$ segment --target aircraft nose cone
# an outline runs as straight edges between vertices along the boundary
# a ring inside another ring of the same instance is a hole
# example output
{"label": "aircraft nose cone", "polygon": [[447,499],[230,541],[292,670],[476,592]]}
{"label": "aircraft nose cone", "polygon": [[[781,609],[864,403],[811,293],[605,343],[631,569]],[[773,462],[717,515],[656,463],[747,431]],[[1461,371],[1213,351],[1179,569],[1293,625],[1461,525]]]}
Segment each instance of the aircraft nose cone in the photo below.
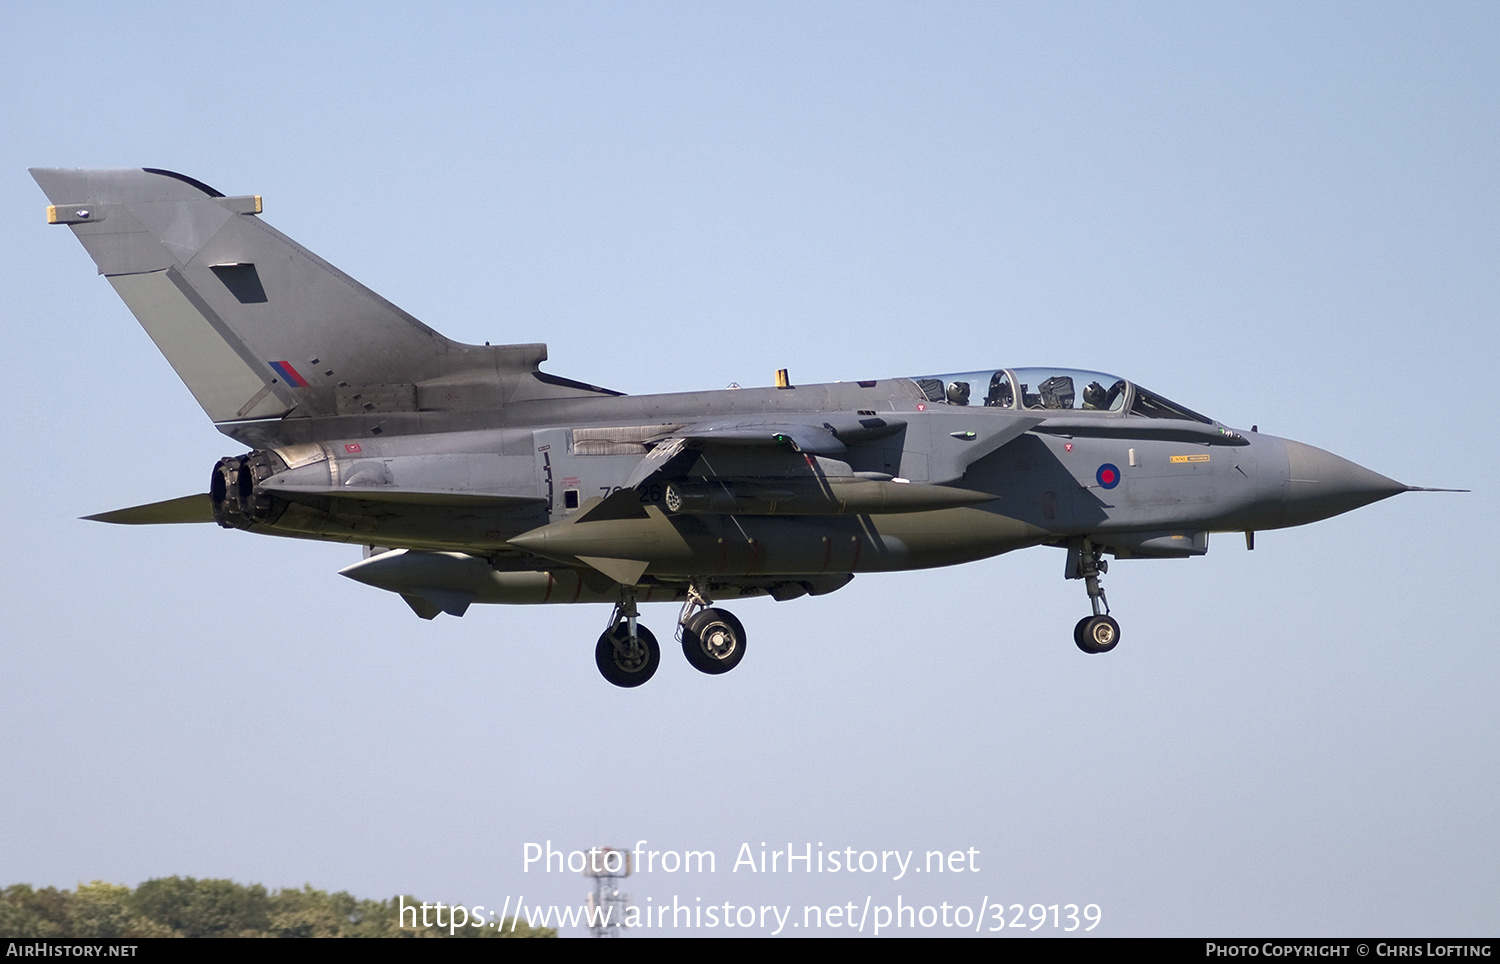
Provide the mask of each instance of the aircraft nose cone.
{"label": "aircraft nose cone", "polygon": [[1287,509],[1297,520],[1296,524],[1328,518],[1409,490],[1407,486],[1319,448],[1286,439],[1289,479]]}

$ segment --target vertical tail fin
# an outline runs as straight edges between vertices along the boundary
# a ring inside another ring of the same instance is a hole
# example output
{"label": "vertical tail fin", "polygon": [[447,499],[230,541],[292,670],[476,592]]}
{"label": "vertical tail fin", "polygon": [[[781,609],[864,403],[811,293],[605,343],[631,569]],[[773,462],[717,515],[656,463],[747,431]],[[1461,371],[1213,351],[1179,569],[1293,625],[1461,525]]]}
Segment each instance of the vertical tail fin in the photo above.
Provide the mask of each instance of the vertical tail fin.
{"label": "vertical tail fin", "polygon": [[48,222],[68,225],[210,417],[223,428],[242,420],[360,416],[444,410],[443,398],[473,409],[498,407],[519,376],[534,371],[546,355],[545,345],[471,346],[451,341],[262,222],[259,196],[229,197],[189,177],[156,169],[90,170],[32,169],[32,175],[49,198]]}

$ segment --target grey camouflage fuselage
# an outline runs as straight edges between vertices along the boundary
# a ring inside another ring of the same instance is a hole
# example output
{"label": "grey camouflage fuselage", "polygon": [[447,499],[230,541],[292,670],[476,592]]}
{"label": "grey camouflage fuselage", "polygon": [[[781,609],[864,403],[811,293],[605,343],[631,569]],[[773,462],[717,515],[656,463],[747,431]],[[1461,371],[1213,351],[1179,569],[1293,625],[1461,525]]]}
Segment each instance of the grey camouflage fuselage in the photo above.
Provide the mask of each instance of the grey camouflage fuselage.
{"label": "grey camouflage fuselage", "polygon": [[544,345],[469,346],[446,339],[262,222],[258,196],[226,197],[191,178],[159,170],[33,170],[51,202],[49,222],[68,224],[222,433],[252,449],[215,465],[208,494],[92,516],[110,522],[206,521],[267,534],[362,544],[368,555],[343,574],[402,595],[419,615],[462,614],[471,603],[613,602],[617,608],[596,652],[602,672],[619,685],[637,685],[655,671],[655,642],[636,622],[636,602],[683,599],[684,647],[693,666],[712,674],[732,668],[744,653],[744,629],[712,600],[765,593],[781,599],[836,590],[857,573],[947,566],[1041,544],[1067,548],[1066,576],[1085,580],[1094,611],[1074,632],[1085,652],[1111,650],[1120,635],[1098,582],[1104,557],[1178,557],[1204,554],[1211,532],[1253,532],[1314,522],[1410,488],[1310,445],[1222,425],[1116,376],[1063,369],[988,368],[956,374],[630,397],[540,371]]}

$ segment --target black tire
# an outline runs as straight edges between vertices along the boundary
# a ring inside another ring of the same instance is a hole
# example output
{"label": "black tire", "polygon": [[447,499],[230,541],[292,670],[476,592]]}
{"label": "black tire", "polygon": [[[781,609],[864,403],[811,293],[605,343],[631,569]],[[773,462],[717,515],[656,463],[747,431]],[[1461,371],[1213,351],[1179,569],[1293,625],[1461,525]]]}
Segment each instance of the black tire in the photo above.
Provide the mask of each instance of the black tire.
{"label": "black tire", "polygon": [[708,608],[694,616],[683,629],[682,643],[685,657],[694,668],[706,674],[717,675],[729,672],[739,664],[745,653],[745,631],[739,620],[731,613],[722,609]]}
{"label": "black tire", "polygon": [[654,675],[660,664],[661,650],[653,634],[637,622],[638,651],[631,653],[629,648],[627,623],[621,621],[602,634],[596,646],[596,663],[600,672],[609,683],[619,687],[630,688],[644,684]]}
{"label": "black tire", "polygon": [[1096,651],[1088,640],[1085,634],[1086,627],[1092,621],[1093,617],[1089,616],[1081,619],[1075,626],[1073,637],[1076,645],[1082,652],[1093,655]]}
{"label": "black tire", "polygon": [[1118,645],[1121,633],[1118,622],[1108,615],[1101,615],[1086,618],[1080,622],[1075,630],[1075,640],[1084,652],[1095,654],[1110,652]]}

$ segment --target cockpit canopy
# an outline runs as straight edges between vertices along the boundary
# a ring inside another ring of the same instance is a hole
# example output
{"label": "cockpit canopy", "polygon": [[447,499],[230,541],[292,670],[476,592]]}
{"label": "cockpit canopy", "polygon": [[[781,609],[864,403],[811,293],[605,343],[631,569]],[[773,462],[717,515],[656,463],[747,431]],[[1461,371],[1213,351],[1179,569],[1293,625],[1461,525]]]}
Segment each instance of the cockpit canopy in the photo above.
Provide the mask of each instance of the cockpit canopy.
{"label": "cockpit canopy", "polygon": [[1184,420],[1215,424],[1212,420],[1114,375],[1088,371],[1046,368],[1017,368],[915,377],[914,381],[928,402],[954,406],[978,406],[1025,411],[1054,412],[1098,412]]}

